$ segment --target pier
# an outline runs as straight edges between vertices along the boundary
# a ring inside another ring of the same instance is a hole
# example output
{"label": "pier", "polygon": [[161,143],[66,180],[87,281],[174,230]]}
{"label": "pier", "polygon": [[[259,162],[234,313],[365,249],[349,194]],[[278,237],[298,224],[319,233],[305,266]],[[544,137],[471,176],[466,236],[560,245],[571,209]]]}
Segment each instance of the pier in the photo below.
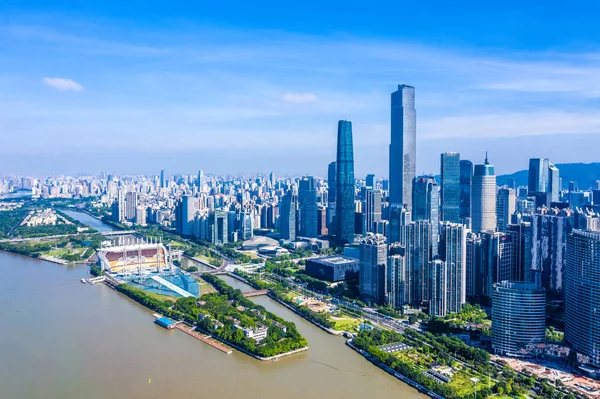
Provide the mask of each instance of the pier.
{"label": "pier", "polygon": [[231,348],[226,347],[219,342],[214,340],[208,335],[204,335],[197,333],[199,332],[194,331],[194,327],[190,328],[186,325],[182,323],[175,325],[175,328],[189,335],[206,343],[222,352],[227,354],[231,354],[232,352]]}

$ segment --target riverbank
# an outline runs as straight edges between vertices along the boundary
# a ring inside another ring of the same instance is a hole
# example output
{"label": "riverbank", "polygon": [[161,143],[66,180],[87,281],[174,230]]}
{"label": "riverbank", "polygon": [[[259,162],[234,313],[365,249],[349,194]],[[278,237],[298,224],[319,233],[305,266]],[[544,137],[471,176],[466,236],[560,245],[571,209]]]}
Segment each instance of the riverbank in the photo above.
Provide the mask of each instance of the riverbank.
{"label": "riverbank", "polygon": [[414,381],[402,375],[376,359],[371,355],[353,345],[351,338],[345,344],[358,353],[373,364],[379,368],[385,371],[399,380],[417,390],[421,393],[435,399],[444,399],[443,397],[430,390],[426,388]]}

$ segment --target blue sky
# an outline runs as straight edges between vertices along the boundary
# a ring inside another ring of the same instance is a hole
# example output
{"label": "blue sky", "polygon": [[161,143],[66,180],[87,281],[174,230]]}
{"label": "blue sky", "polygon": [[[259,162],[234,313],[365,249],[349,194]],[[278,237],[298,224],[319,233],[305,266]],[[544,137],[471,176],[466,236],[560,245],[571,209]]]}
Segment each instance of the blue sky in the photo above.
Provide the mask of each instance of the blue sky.
{"label": "blue sky", "polygon": [[366,2],[241,2],[165,2],[3,1],[0,7],[0,173],[155,172],[163,167],[172,172],[192,173],[199,168],[213,173],[266,172],[326,175],[326,166],[335,156],[336,124],[339,119],[353,120],[357,176],[372,172],[387,176],[389,133],[389,94],[400,83],[415,85],[417,98],[418,172],[438,172],[440,152],[455,151],[478,163],[487,148],[499,174],[526,168],[528,157],[549,156],[555,163],[597,161],[600,144],[600,30],[596,28],[600,5],[596,2],[526,2],[508,1],[486,7],[474,2]]}

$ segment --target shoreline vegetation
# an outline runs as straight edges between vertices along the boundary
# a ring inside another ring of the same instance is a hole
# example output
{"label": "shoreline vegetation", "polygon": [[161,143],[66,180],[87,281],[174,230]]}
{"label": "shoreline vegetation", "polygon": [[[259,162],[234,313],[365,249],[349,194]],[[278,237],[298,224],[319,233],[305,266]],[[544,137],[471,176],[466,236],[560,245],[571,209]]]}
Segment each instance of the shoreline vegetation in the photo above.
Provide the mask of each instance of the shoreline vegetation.
{"label": "shoreline vegetation", "polygon": [[[259,360],[266,361],[297,353],[308,349],[308,341],[298,332],[294,323],[286,321],[244,297],[241,291],[231,287],[217,277],[210,275],[206,275],[202,278],[214,287],[217,292],[205,294],[198,298],[191,297],[178,299],[174,302],[166,299],[163,300],[151,295],[140,289],[123,284],[116,285],[116,290],[151,310],[158,312],[176,321],[182,321],[193,326],[198,330],[208,334],[212,337]],[[259,341],[252,338],[252,332],[260,331],[266,336]]]}

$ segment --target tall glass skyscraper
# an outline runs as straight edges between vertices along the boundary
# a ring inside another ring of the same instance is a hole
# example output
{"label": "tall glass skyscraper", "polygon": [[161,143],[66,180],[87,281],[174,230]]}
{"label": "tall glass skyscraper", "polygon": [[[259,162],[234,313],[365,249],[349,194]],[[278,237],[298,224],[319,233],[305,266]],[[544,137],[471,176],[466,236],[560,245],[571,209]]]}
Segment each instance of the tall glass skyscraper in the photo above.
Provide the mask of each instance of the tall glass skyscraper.
{"label": "tall glass skyscraper", "polygon": [[310,176],[306,176],[301,179],[299,183],[298,199],[299,207],[299,235],[303,237],[316,238],[318,233],[317,224],[317,196],[316,183],[314,177]]}
{"label": "tall glass skyscraper", "polygon": [[495,231],[497,226],[496,217],[496,178],[493,165],[489,165],[487,154],[484,164],[475,165],[474,174],[472,178],[472,201],[471,205],[472,229],[474,232],[489,231]]}
{"label": "tall glass skyscraper", "polygon": [[328,185],[328,196],[327,219],[327,227],[330,235],[335,234],[336,230],[334,221],[335,217],[336,207],[337,194],[336,173],[336,162],[331,162],[328,166],[328,177],[327,181]]}
{"label": "tall glass skyscraper", "polygon": [[414,221],[424,220],[430,222],[431,246],[431,258],[436,257],[438,250],[438,244],[439,202],[438,185],[433,176],[421,176],[413,179],[413,193],[412,197],[413,203],[413,211],[412,215]]}
{"label": "tall glass skyscraper", "polygon": [[441,220],[454,223],[460,222],[460,153],[443,153],[441,156],[441,189],[440,193],[441,205]]}
{"label": "tall glass skyscraper", "polygon": [[355,193],[352,128],[351,121],[341,120],[338,123],[337,149],[336,172],[336,182],[337,190],[336,209],[337,239],[343,243],[352,243],[354,240],[355,222],[355,207],[354,203]]}
{"label": "tall glass skyscraper", "polygon": [[[559,198],[560,183],[559,170],[550,162],[548,158],[532,158],[529,162],[528,187],[528,194],[537,198],[544,199],[541,203],[537,203],[536,207],[543,206],[550,206],[550,202],[558,202]],[[538,195],[541,193],[546,193],[546,196]]]}
{"label": "tall glass skyscraper", "polygon": [[416,175],[416,116],[414,87],[403,85],[399,85],[397,91],[391,94],[391,141],[389,153],[389,195],[391,204],[405,204],[410,211],[412,204],[412,182]]}
{"label": "tall glass skyscraper", "polygon": [[590,363],[600,368],[600,233],[576,230],[568,238],[566,258],[566,264],[565,327],[565,338],[573,347],[578,352],[588,357]]}
{"label": "tall glass skyscraper", "polygon": [[473,165],[471,161],[465,160],[460,160],[460,217],[462,222],[466,218],[471,218],[471,185],[473,173]]}
{"label": "tall glass skyscraper", "polygon": [[280,238],[293,241],[296,239],[296,212],[297,196],[289,189],[286,194],[282,199],[280,207],[279,228]]}

